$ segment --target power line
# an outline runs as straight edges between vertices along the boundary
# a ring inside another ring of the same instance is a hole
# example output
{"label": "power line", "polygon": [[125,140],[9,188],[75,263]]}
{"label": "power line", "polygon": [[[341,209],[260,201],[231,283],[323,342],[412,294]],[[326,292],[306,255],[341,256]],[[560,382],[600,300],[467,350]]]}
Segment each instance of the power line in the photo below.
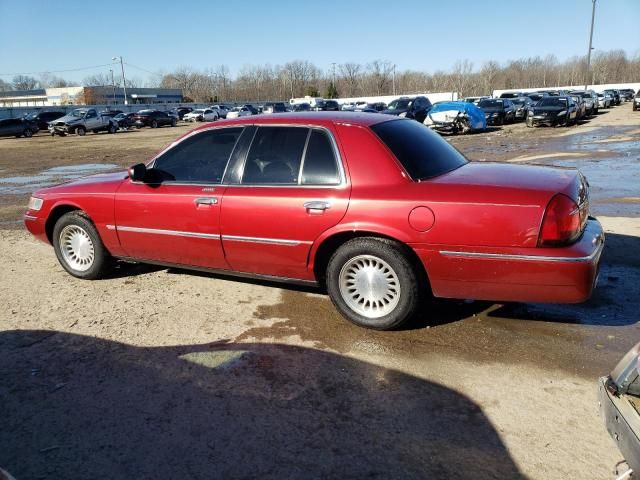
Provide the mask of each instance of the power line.
{"label": "power line", "polygon": [[134,65],[128,62],[124,62],[126,65],[133,68],[144,72],[152,75],[162,77],[163,75],[156,72],[153,72],[144,68]]}
{"label": "power line", "polygon": [[106,64],[83,67],[71,69],[59,70],[50,70],[35,72],[26,72],[4,73],[0,73],[0,76],[6,76],[29,75],[37,75],[55,73],[62,73],[79,71],[95,69],[118,64],[116,63],[110,63]]}

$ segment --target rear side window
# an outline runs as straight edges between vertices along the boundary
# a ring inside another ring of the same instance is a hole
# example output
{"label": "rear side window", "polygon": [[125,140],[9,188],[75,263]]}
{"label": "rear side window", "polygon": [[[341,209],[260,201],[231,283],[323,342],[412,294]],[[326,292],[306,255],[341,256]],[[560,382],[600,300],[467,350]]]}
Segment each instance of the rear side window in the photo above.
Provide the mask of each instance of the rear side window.
{"label": "rear side window", "polygon": [[307,146],[302,173],[302,185],[336,185],[340,183],[338,168],[333,148],[326,133],[319,130],[312,130]]}
{"label": "rear side window", "polygon": [[392,120],[377,124],[370,127],[373,131],[387,146],[414,180],[421,180],[435,177],[456,169],[468,162],[463,155],[437,134],[415,120],[403,119],[405,120]]}
{"label": "rear side window", "polygon": [[297,127],[259,127],[256,133],[247,157],[242,180],[242,184],[297,184],[301,161],[309,129]]}
{"label": "rear side window", "polygon": [[243,128],[227,128],[223,129],[206,131],[195,135],[183,141],[157,158],[154,164],[154,169],[158,174],[161,180],[185,183],[221,183],[226,165],[236,143],[242,132]]}

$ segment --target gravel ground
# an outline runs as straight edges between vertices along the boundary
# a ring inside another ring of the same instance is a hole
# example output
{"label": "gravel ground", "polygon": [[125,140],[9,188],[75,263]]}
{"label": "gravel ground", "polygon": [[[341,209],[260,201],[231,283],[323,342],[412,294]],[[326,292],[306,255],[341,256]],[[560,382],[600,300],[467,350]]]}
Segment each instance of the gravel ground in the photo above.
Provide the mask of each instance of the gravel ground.
{"label": "gravel ground", "polygon": [[[589,303],[573,306],[436,301],[419,321],[398,332],[372,332],[355,327],[338,316],[325,296],[314,291],[139,265],[123,265],[108,279],[92,282],[73,279],[58,265],[51,247],[33,240],[18,223],[32,183],[42,180],[3,183],[3,177],[34,176],[53,167],[93,163],[123,166],[141,162],[190,126],[65,138],[0,139],[0,185],[23,193],[0,193],[0,374],[0,465],[20,479],[43,478],[482,478],[588,479],[609,478],[620,455],[598,416],[596,383],[640,337],[638,325],[640,306],[640,233],[638,177],[618,171],[624,196],[617,190],[600,192],[594,207],[608,234],[599,286]],[[590,170],[592,190],[607,182],[615,161],[639,163],[640,118],[626,104],[577,127],[528,129],[520,124],[482,134],[449,138],[472,159],[560,164],[570,161]],[[46,174],[45,183],[59,178]]]}

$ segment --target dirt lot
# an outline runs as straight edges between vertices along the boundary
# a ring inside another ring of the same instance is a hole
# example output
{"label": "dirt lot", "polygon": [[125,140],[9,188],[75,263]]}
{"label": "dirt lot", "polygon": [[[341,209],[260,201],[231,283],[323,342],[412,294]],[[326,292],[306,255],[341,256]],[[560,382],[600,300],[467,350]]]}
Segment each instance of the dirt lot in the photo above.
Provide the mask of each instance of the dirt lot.
{"label": "dirt lot", "polygon": [[32,188],[100,168],[86,164],[131,165],[147,158],[190,126],[65,138],[0,139],[0,321],[0,465],[19,478],[489,478],[584,479],[611,478],[612,467],[621,457],[598,416],[596,383],[640,337],[638,324],[640,308],[640,118],[625,104],[576,127],[528,129],[520,124],[481,134],[449,138],[468,158],[577,166],[585,171],[592,187],[593,207],[608,233],[598,289],[590,302],[575,306],[438,301],[417,322],[398,332],[372,332],[352,326],[337,315],[326,296],[314,291],[136,265],[123,265],[107,280],[88,282],[73,279],[58,265],[51,247],[31,239],[19,221]]}

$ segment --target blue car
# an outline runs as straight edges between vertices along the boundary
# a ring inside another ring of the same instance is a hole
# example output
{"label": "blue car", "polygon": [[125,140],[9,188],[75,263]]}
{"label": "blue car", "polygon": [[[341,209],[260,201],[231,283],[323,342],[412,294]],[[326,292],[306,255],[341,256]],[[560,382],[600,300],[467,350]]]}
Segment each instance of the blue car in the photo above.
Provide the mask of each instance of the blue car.
{"label": "blue car", "polygon": [[486,129],[487,125],[484,112],[473,103],[458,101],[447,101],[435,103],[423,122],[428,127],[438,131],[454,133],[466,133],[474,131],[481,131]]}

